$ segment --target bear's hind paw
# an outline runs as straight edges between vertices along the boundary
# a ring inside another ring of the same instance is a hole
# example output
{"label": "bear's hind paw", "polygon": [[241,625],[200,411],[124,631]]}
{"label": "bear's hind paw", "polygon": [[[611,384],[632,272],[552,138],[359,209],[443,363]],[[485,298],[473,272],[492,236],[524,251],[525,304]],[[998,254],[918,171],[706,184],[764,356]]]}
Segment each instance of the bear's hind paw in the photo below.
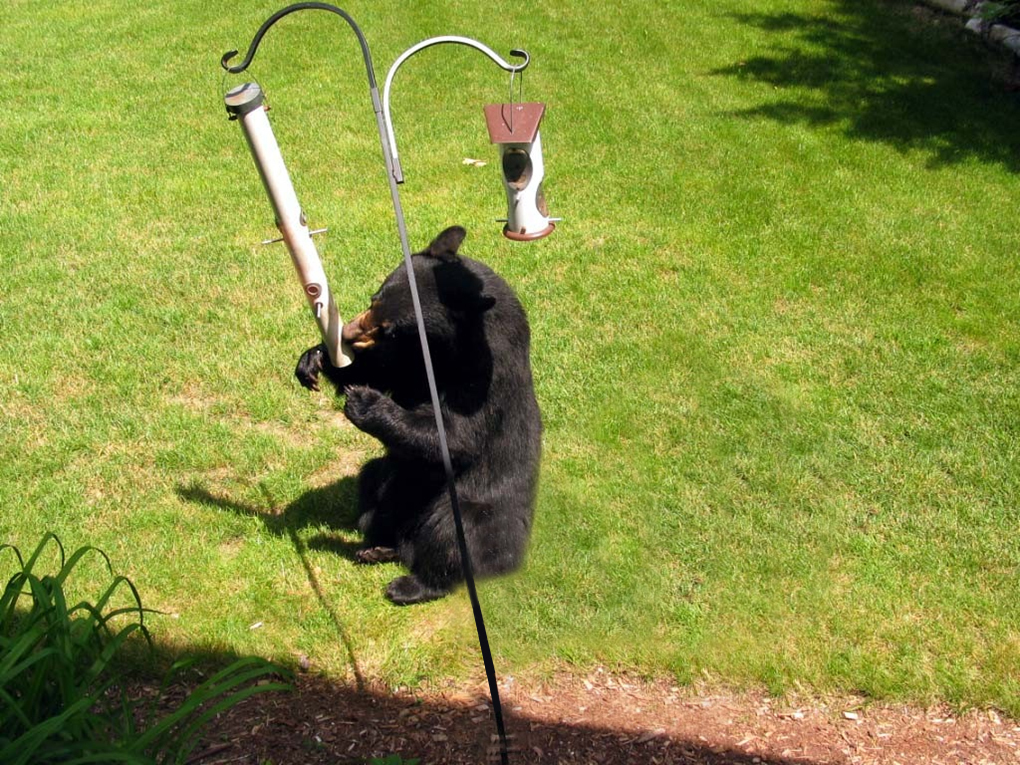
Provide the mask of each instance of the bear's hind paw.
{"label": "bear's hind paw", "polygon": [[439,599],[447,595],[450,590],[441,590],[428,587],[414,576],[410,575],[400,577],[391,581],[387,588],[386,595],[389,600],[397,605],[409,605]]}

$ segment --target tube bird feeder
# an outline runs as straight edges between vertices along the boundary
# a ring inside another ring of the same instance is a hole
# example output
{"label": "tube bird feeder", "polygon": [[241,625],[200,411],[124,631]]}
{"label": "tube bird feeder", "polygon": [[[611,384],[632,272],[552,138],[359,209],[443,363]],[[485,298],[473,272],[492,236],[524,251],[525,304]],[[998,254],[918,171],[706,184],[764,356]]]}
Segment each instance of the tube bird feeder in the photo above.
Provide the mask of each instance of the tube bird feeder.
{"label": "tube bird feeder", "polygon": [[256,82],[247,82],[232,89],[224,95],[225,106],[230,118],[239,122],[275,214],[275,221],[290,255],[306,297],[333,365],[339,368],[350,364],[352,359],[342,346],[342,321],[327,282],[326,275],[267,116],[263,92]]}

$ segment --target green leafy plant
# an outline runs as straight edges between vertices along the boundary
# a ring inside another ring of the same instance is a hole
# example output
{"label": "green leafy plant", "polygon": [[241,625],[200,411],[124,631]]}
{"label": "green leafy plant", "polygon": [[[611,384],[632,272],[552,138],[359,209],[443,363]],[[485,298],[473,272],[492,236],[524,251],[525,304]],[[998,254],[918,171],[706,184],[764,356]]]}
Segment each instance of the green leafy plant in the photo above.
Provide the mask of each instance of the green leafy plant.
{"label": "green leafy plant", "polygon": [[369,761],[369,765],[416,765],[421,761],[418,759],[404,760],[398,755],[391,755],[385,758],[374,758]]}
{"label": "green leafy plant", "polygon": [[1011,25],[1020,25],[1020,0],[1002,0],[992,1],[985,2],[980,6],[979,15],[985,20],[994,23],[999,23]]}
{"label": "green leafy plant", "polygon": [[[19,568],[8,581],[0,598],[0,762],[16,765],[56,763],[182,763],[197,744],[202,728],[215,716],[255,693],[289,687],[281,682],[257,683],[280,669],[262,659],[241,659],[203,681],[170,711],[158,711],[159,696],[144,708],[129,697],[123,683],[123,653],[133,635],[143,638],[151,651],[152,641],[144,620],[147,612],[134,585],[124,576],[116,576],[95,601],[69,602],[67,590],[68,578],[86,556],[98,556],[112,575],[112,567],[105,553],[88,545],[67,556],[57,536],[47,533],[27,561],[14,545],[2,545],[0,551],[16,558]],[[41,555],[50,547],[56,548],[60,566],[55,574],[37,574]],[[189,662],[177,662],[167,675],[162,692]]]}

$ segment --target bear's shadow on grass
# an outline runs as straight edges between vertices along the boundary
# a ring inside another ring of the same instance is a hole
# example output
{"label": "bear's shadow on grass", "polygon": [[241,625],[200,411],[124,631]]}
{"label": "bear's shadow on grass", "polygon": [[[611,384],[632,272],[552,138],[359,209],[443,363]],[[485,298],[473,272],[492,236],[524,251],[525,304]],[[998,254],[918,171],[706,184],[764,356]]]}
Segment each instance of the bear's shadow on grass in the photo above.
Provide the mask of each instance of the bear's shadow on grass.
{"label": "bear's shadow on grass", "polygon": [[353,561],[360,545],[328,532],[318,533],[304,541],[297,532],[307,528],[326,528],[332,531],[352,531],[357,529],[357,477],[347,476],[329,485],[309,490],[285,507],[279,509],[273,497],[264,486],[259,486],[266,500],[263,507],[237,501],[231,497],[214,493],[198,483],[178,487],[177,494],[184,501],[231,512],[243,516],[256,518],[261,521],[266,529],[275,535],[289,537],[300,553],[307,549],[334,553]]}
{"label": "bear's shadow on grass", "polygon": [[348,664],[359,692],[365,690],[365,681],[355,653],[350,631],[320,582],[318,574],[308,555],[309,550],[325,551],[354,560],[360,545],[326,532],[316,534],[306,541],[299,533],[301,529],[326,527],[336,531],[356,529],[357,507],[357,477],[346,477],[327,486],[309,490],[281,510],[265,486],[259,486],[266,500],[264,509],[240,502],[227,496],[215,494],[197,483],[177,487],[177,493],[184,501],[259,519],[272,534],[288,537],[303,568],[310,586],[323,610],[328,616],[345,651]]}

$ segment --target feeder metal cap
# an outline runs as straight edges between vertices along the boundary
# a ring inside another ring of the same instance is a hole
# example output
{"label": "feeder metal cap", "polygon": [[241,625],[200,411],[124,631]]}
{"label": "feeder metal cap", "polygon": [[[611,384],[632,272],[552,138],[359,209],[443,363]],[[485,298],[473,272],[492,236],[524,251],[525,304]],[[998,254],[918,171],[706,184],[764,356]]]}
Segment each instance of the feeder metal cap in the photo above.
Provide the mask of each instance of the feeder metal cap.
{"label": "feeder metal cap", "polygon": [[264,100],[264,94],[257,82],[246,82],[232,89],[225,94],[224,99],[226,110],[232,120],[241,117],[258,108],[262,107]]}
{"label": "feeder metal cap", "polygon": [[545,103],[530,102],[532,103],[490,104],[485,106],[484,111],[491,144],[530,144],[535,140],[545,109]]}

